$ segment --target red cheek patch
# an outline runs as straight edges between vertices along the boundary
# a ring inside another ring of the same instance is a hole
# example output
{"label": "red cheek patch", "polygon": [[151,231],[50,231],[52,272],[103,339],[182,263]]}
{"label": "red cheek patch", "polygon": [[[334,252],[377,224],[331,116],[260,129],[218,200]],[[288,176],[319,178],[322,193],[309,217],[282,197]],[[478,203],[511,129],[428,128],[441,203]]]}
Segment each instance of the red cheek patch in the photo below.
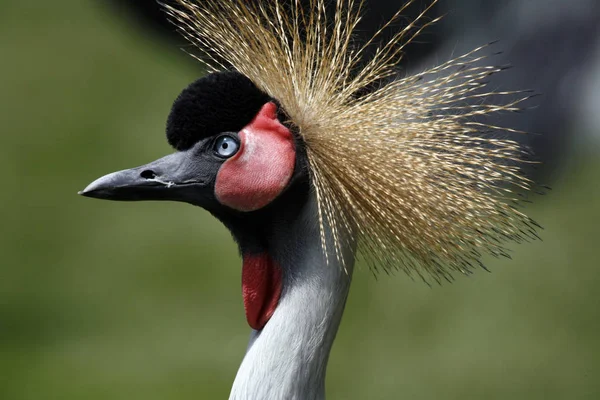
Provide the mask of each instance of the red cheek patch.
{"label": "red cheek patch", "polygon": [[287,185],[293,173],[295,162],[295,147],[292,134],[276,117],[277,106],[270,101],[264,105],[252,122],[239,132],[240,148],[235,155],[223,163],[218,172],[215,185],[215,194],[218,201],[222,204],[239,211],[252,211],[262,208],[274,200],[283,190]]}

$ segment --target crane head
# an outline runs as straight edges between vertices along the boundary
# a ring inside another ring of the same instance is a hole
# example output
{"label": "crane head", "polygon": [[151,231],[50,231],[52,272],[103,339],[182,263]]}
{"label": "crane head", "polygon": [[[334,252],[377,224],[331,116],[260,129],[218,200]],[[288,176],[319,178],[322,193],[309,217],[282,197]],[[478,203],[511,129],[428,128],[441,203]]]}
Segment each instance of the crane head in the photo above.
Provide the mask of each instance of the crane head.
{"label": "crane head", "polygon": [[352,38],[361,15],[361,6],[350,0],[337,1],[334,16],[328,14],[327,0],[313,0],[305,11],[300,2],[274,0],[269,2],[176,0],[176,6],[165,5],[168,14],[186,38],[203,52],[205,65],[216,72],[191,84],[176,100],[167,123],[167,138],[177,152],[144,166],[107,175],[87,186],[82,195],[115,200],[178,200],[202,206],[221,219],[241,242],[230,219],[259,221],[272,207],[289,212],[288,201],[299,205],[298,195],[314,195],[322,254],[335,257],[334,264],[345,266],[345,249],[354,248],[373,270],[401,270],[424,279],[451,280],[454,273],[470,274],[486,255],[507,256],[506,243],[536,240],[538,225],[519,209],[522,195],[538,186],[523,174],[521,166],[530,162],[528,151],[510,136],[521,132],[486,122],[486,116],[499,112],[519,112],[529,93],[486,89],[489,76],[506,68],[486,64],[488,44],[414,75],[396,78],[403,48],[427,25],[438,20],[424,21],[427,10],[387,40],[371,59],[363,59],[370,44],[379,41],[382,31],[398,22],[409,1],[368,43],[358,44]]}
{"label": "crane head", "polygon": [[237,72],[219,72],[210,74],[190,84],[175,100],[167,122],[167,139],[177,152],[142,166],[112,173],[95,180],[80,193],[84,196],[112,200],[167,200],[180,201],[203,207],[221,217],[229,213],[246,213],[259,210],[273,202],[304,170],[301,166],[303,154],[297,155],[296,148],[302,148],[301,139],[285,125],[285,114],[276,101],[255,86],[247,77]]}

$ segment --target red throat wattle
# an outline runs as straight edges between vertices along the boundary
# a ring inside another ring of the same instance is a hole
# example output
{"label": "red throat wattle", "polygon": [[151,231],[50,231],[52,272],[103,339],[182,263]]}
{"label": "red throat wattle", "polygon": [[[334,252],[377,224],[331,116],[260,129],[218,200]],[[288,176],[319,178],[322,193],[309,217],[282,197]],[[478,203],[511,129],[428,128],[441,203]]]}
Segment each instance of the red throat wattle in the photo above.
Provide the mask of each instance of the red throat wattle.
{"label": "red throat wattle", "polygon": [[240,148],[235,155],[223,163],[218,172],[215,184],[215,194],[218,201],[222,204],[238,211],[252,211],[257,210],[269,204],[282,192],[289,182],[293,173],[295,164],[295,146],[292,134],[278,119],[276,114],[277,108],[276,104],[268,101],[261,109],[252,121],[239,132]]}
{"label": "red throat wattle", "polygon": [[242,282],[242,288],[246,317],[249,325],[256,330],[261,330],[266,324],[273,314],[277,306],[281,294],[282,286],[282,273],[281,269],[266,252],[258,254],[243,254]]}

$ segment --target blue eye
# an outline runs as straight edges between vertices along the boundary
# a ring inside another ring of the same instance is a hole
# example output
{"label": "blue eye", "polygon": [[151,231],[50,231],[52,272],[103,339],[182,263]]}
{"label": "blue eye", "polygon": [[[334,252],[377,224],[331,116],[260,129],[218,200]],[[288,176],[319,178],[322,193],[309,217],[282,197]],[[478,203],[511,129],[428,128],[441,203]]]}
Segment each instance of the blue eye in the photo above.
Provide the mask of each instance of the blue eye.
{"label": "blue eye", "polygon": [[237,140],[232,137],[227,135],[223,135],[216,140],[214,149],[217,154],[222,157],[230,157],[234,155],[238,151],[239,147]]}

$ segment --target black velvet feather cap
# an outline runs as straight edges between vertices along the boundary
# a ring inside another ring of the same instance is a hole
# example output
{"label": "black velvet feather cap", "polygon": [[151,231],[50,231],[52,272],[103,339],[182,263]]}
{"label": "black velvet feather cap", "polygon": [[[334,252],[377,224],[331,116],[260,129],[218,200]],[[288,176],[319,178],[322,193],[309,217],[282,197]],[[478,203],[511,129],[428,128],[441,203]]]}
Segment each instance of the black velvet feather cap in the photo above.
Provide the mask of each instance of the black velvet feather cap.
{"label": "black velvet feather cap", "polygon": [[168,118],[166,131],[169,144],[177,150],[181,151],[189,149],[200,140],[224,132],[238,132],[252,120],[264,104],[270,100],[269,96],[260,90],[249,78],[238,72],[216,72],[203,77],[190,84],[175,100]]}

